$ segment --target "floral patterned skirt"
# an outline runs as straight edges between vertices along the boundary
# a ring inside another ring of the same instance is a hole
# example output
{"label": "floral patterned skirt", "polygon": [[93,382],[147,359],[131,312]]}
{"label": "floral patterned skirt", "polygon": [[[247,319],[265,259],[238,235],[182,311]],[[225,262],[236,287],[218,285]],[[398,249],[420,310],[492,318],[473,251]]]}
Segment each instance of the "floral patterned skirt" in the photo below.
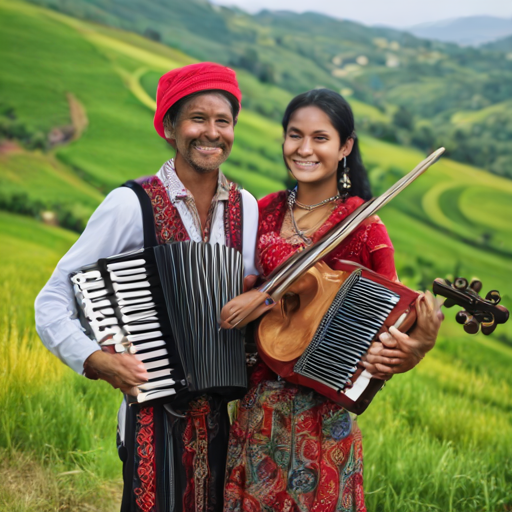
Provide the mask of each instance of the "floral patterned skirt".
{"label": "floral patterned skirt", "polygon": [[224,511],[251,512],[267,511],[286,512],[364,512],[362,438],[359,428],[345,409],[309,389],[276,380],[264,380],[252,388],[239,405],[238,416],[231,428],[227,462]]}

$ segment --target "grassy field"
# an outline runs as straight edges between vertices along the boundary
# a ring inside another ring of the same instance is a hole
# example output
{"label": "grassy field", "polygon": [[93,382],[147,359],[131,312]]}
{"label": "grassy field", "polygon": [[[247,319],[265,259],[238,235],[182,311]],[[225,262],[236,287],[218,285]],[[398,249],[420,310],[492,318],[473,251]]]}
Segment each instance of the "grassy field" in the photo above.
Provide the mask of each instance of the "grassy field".
{"label": "grassy field", "polygon": [[[0,146],[0,197],[17,195],[28,202],[40,201],[46,209],[72,208],[76,216],[86,220],[107,191],[129,178],[154,172],[171,154],[166,144],[153,133],[154,90],[159,73],[194,60],[184,54],[136,35],[87,23],[28,5],[0,0],[0,55],[3,65],[0,75],[0,108],[11,107],[17,119],[42,132],[71,124],[68,93],[72,93],[85,111],[89,124],[78,139],[44,152],[13,146],[7,151]],[[116,510],[118,506],[120,466],[115,449],[115,415],[121,396],[105,384],[88,381],[74,374],[42,347],[33,328],[33,301],[57,262],[78,235],[64,229],[43,225],[35,219],[0,212],[0,349],[0,409],[0,510],[25,512],[31,510]],[[464,335],[449,310],[436,348],[416,370],[393,379],[359,420],[364,433],[366,490],[369,512],[431,511],[512,511],[512,374],[512,325],[502,326],[490,337]],[[484,291],[495,288],[503,291],[503,303],[512,309],[512,225],[512,182],[449,160],[440,161],[381,213],[395,246],[398,272],[406,285],[425,289],[435,277],[457,274],[483,279]],[[237,124],[235,148],[223,171],[258,196],[282,188],[287,175],[281,162],[280,125],[245,107]],[[424,156],[419,151],[388,144],[362,134],[362,149],[375,191],[383,190],[411,168]],[[283,90],[257,82],[251,75],[242,73],[240,81],[249,106],[267,97],[263,110],[283,109],[290,96]],[[379,110],[354,102],[355,118],[384,116]]]}

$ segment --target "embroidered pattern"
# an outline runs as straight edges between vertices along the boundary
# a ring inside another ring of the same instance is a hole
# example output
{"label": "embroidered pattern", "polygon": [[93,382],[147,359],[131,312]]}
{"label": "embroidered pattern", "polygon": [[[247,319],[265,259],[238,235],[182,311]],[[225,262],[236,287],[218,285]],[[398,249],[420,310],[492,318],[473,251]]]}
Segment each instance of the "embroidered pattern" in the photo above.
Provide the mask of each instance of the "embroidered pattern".
{"label": "embroidered pattern", "polygon": [[208,502],[210,483],[210,471],[208,461],[208,423],[207,418],[210,413],[210,407],[207,398],[203,396],[195,400],[189,404],[189,410],[187,413],[187,425],[183,436],[184,446],[183,464],[187,475],[187,484],[183,500],[184,510],[194,510],[197,512],[205,512],[209,510],[209,506]]}
{"label": "embroidered pattern", "polygon": [[155,441],[154,434],[153,407],[141,408],[137,416],[137,433],[136,435],[138,463],[137,474],[140,482],[140,486],[135,488],[134,492],[136,496],[136,504],[142,512],[152,512],[155,510],[156,486],[155,461],[155,454],[154,447]]}
{"label": "embroidered pattern", "polygon": [[151,199],[155,221],[155,225],[157,240],[159,244],[163,244],[173,242],[180,242],[189,240],[189,236],[187,231],[183,224],[178,211],[170,201],[169,196],[165,187],[159,178],[155,176],[140,179],[139,182]]}
{"label": "embroidered pattern", "polygon": [[[150,198],[152,203],[158,244],[174,242],[180,242],[190,240],[189,234],[184,226],[177,208],[172,204],[165,186],[156,175],[138,180]],[[242,199],[241,191],[235,183],[230,183],[229,188],[229,194],[224,211],[224,221],[226,245],[242,252],[243,238]],[[207,222],[202,235],[203,241],[209,241],[211,227],[218,200],[215,196],[208,213]]]}
{"label": "embroidered pattern", "polygon": [[362,473],[362,437],[357,424],[352,421],[349,413],[341,407],[310,390],[281,381],[267,380],[254,387],[241,402],[238,418],[232,426],[228,454],[225,493],[225,511],[248,512],[263,510],[303,512],[365,512]]}
{"label": "embroidered pattern", "polygon": [[[267,276],[272,270],[299,250],[303,250],[306,246],[302,241],[296,242],[290,242],[280,236],[282,226],[288,206],[288,197],[287,192],[279,192],[260,201],[260,219],[257,243],[257,261],[260,272]],[[351,197],[345,201],[339,204],[334,210],[323,225],[312,237],[313,242],[317,242],[321,238],[331,229],[338,224],[364,202],[361,198]]]}
{"label": "embroidered pattern", "polygon": [[233,181],[230,185],[229,194],[229,198],[224,213],[225,232],[226,240],[226,246],[230,247],[242,252],[243,240],[243,229],[242,206],[242,196],[240,188]]}

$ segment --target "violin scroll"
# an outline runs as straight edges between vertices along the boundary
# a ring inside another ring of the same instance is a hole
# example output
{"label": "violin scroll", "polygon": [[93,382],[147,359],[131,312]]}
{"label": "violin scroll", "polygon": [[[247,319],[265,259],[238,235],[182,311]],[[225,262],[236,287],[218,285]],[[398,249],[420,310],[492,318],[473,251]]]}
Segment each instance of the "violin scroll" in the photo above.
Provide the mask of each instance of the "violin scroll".
{"label": "violin scroll", "polygon": [[484,335],[492,334],[498,324],[503,324],[509,319],[509,311],[504,307],[499,305],[501,298],[499,291],[495,290],[489,291],[484,299],[479,294],[482,288],[481,281],[474,279],[469,283],[467,279],[460,277],[456,277],[453,283],[446,279],[436,278],[433,284],[433,291],[435,295],[439,295],[446,298],[444,306],[448,308],[458,305],[464,309],[456,314],[456,321],[460,324],[464,325],[464,329],[467,333],[474,334],[481,330]]}

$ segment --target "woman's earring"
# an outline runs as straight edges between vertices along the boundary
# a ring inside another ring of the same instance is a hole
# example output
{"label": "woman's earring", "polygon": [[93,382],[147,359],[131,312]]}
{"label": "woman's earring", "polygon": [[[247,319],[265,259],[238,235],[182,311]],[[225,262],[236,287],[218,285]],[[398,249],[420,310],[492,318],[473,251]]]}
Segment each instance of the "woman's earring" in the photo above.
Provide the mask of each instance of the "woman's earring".
{"label": "woman's earring", "polygon": [[351,187],[351,181],[348,175],[351,168],[347,167],[346,159],[346,155],[343,160],[343,170],[342,175],[340,181],[340,185],[341,187],[344,191],[345,195],[348,195],[348,191]]}

